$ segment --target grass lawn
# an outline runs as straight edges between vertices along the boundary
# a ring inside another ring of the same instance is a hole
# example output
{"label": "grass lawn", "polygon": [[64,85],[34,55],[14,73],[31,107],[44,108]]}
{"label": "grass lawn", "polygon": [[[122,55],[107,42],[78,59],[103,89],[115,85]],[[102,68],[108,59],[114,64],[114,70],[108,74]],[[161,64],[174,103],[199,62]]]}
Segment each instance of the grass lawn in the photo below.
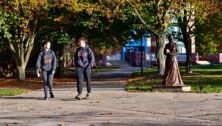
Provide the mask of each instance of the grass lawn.
{"label": "grass lawn", "polygon": [[[184,80],[185,85],[191,85],[192,89],[191,92],[200,93],[218,93],[222,92],[222,65],[209,65],[205,66],[193,66],[193,74],[191,75],[187,75],[185,72],[185,67],[180,67],[180,71],[182,76],[183,82]],[[163,77],[158,76],[157,73],[157,68],[151,68],[144,70],[144,75],[142,76],[140,75],[140,71],[135,72],[133,73],[131,78],[127,81],[129,82],[126,88],[127,91],[132,91],[130,92],[139,91],[152,91],[152,85],[157,85],[162,83]]]}
{"label": "grass lawn", "polygon": [[[121,68],[119,67],[112,66],[106,67],[102,67],[99,66],[91,68],[93,74],[100,72],[104,72],[116,69]],[[74,67],[70,68],[69,68],[65,71],[69,73],[66,74],[66,76],[75,76],[75,72],[76,68]]]}
{"label": "grass lawn", "polygon": [[30,90],[24,89],[0,89],[0,96],[13,96],[24,93],[26,93]]}
{"label": "grass lawn", "polygon": [[119,67],[115,67],[111,66],[112,67],[100,67],[92,68],[92,72],[95,73],[108,71],[116,69],[120,68]]}

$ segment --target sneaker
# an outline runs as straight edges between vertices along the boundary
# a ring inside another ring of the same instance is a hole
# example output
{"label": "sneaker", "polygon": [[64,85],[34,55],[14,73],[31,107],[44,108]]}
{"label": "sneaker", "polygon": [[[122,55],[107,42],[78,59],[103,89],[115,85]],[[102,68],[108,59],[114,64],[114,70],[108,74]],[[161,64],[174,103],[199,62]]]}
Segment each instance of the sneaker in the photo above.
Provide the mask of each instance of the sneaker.
{"label": "sneaker", "polygon": [[87,93],[85,99],[89,99],[90,93]]}
{"label": "sneaker", "polygon": [[51,93],[50,98],[54,98],[54,94],[52,94]]}
{"label": "sneaker", "polygon": [[83,99],[82,98],[81,94],[78,94],[75,98],[79,100]]}
{"label": "sneaker", "polygon": [[43,100],[48,100],[48,97],[44,97]]}

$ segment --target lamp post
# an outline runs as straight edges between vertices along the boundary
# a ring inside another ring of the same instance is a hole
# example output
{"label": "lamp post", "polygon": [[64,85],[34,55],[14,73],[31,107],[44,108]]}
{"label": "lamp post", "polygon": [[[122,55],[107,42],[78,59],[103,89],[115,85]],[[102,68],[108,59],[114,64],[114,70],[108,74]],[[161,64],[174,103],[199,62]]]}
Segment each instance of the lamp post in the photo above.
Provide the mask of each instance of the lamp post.
{"label": "lamp post", "polygon": [[140,50],[141,56],[140,54],[140,59],[141,63],[140,61],[141,71],[141,76],[143,76],[143,49],[144,51],[143,46],[143,34],[144,30],[143,32],[144,26],[138,17],[136,19],[135,17],[135,22],[136,22],[133,27],[132,30],[133,28],[133,34],[132,34],[136,39],[137,40],[139,41],[140,38]]}
{"label": "lamp post", "polygon": [[140,46],[141,50],[140,48],[141,56],[141,76],[143,76],[143,32],[141,32],[141,48]]}
{"label": "lamp post", "polygon": [[143,42],[143,37],[147,39],[150,37],[151,37],[151,33],[149,30],[149,32],[142,30],[141,29],[140,36],[141,37],[140,40],[141,44],[140,47],[141,51],[140,49],[141,55],[141,60],[140,58],[141,62],[141,65],[140,63],[141,67],[141,76],[143,76],[144,72],[143,73],[144,62],[144,58],[146,62],[146,57],[145,59],[146,55],[146,52],[145,51],[147,47],[144,46],[148,46],[144,43]]}

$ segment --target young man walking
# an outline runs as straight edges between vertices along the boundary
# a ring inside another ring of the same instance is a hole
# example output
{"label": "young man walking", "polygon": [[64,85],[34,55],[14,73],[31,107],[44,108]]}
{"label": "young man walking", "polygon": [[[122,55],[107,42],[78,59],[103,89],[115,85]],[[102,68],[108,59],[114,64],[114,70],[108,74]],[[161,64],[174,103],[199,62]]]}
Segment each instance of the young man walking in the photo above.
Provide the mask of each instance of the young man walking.
{"label": "young man walking", "polygon": [[51,43],[49,41],[45,41],[42,43],[43,51],[39,54],[36,65],[37,72],[37,76],[40,77],[40,71],[41,69],[44,81],[44,95],[45,95],[43,100],[48,100],[48,89],[49,87],[50,97],[50,98],[54,98],[53,89],[53,79],[56,68],[57,63],[55,53],[50,49],[51,47]]}
{"label": "young man walking", "polygon": [[85,99],[89,98],[91,91],[91,66],[92,68],[95,62],[95,58],[94,55],[92,51],[87,45],[87,39],[85,37],[81,37],[79,40],[79,46],[76,51],[74,57],[74,64],[76,68],[77,87],[77,91],[78,93],[76,97],[75,98],[79,100],[83,99],[82,98],[82,92],[83,78],[87,79],[86,80],[87,92]]}

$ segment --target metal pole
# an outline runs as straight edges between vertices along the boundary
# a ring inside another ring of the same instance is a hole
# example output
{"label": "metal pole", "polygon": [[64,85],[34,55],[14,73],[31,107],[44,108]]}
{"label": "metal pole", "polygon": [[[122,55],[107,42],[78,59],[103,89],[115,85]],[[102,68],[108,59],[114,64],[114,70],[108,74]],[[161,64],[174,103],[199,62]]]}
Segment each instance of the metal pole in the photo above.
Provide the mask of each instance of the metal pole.
{"label": "metal pole", "polygon": [[143,39],[143,35],[141,31],[141,76],[143,76],[143,40],[142,42]]}

